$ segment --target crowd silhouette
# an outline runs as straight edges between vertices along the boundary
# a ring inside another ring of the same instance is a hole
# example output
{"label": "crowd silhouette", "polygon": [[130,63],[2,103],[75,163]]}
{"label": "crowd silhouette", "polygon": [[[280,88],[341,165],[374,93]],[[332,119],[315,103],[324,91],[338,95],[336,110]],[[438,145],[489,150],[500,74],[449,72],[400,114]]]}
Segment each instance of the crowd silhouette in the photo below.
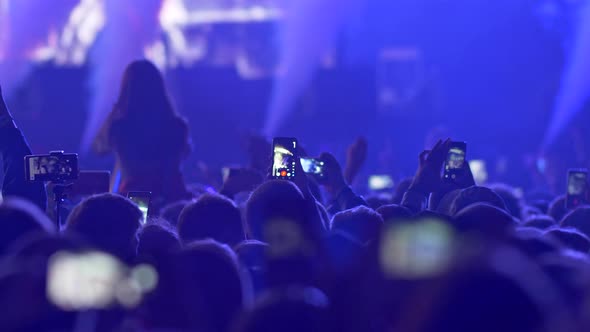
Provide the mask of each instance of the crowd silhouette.
{"label": "crowd silhouette", "polygon": [[[116,164],[112,174],[120,174],[120,183],[112,183],[111,192],[87,196],[67,212],[64,224],[56,224],[46,212],[54,198],[44,183],[26,180],[24,157],[33,154],[4,101],[0,97],[0,146],[4,171],[0,215],[0,331],[193,331],[216,332],[315,331],[389,331],[412,332],[449,331],[500,331],[529,332],[588,331],[590,327],[590,206],[590,197],[580,197],[572,207],[564,192],[542,197],[522,195],[508,184],[477,186],[468,163],[462,163],[450,182],[441,175],[453,142],[446,138],[419,154],[416,174],[382,193],[359,192],[351,187],[363,166],[371,146],[362,137],[350,145],[344,165],[330,152],[320,154],[324,175],[321,179],[306,174],[297,162],[292,180],[275,179],[267,174],[272,167],[272,144],[263,137],[253,137],[247,145],[250,159],[229,170],[217,190],[191,190],[181,174],[181,163],[192,151],[188,123],[173,109],[162,76],[151,62],[142,60],[131,63],[124,74],[118,98],[94,145],[98,153],[115,155]],[[143,221],[139,204],[126,197],[129,192],[152,192],[147,221]]]}

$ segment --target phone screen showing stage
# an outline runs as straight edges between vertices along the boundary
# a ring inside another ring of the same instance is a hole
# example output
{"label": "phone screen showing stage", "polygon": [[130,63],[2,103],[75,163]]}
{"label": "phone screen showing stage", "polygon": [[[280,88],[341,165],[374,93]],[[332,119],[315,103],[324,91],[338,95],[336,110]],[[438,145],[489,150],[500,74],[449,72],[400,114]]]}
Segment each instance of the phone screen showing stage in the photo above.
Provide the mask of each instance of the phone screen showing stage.
{"label": "phone screen showing stage", "polygon": [[291,138],[275,138],[273,142],[273,161],[272,172],[273,178],[291,180],[296,176],[296,163],[298,159],[296,155],[297,143],[295,139]]}

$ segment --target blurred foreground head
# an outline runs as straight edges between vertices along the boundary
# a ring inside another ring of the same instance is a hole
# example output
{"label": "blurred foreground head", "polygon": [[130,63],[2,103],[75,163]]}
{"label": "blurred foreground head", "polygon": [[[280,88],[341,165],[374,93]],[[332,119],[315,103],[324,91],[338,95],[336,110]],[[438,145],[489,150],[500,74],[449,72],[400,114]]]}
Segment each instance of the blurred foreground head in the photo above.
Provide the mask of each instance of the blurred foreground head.
{"label": "blurred foreground head", "polygon": [[84,200],[71,211],[66,223],[66,231],[77,234],[93,246],[126,260],[132,259],[135,255],[136,238],[135,236],[140,224],[142,213],[134,203],[126,198],[119,195],[107,193],[93,196]]}
{"label": "blurred foreground head", "polygon": [[11,198],[0,204],[0,222],[2,226],[0,233],[0,255],[4,254],[8,247],[16,241],[25,236],[37,233],[55,233],[55,225],[36,205],[24,200],[15,198]]}
{"label": "blurred foreground head", "polygon": [[299,332],[303,331],[316,332],[330,331],[329,324],[328,313],[329,305],[327,297],[319,290],[312,288],[289,287],[291,288],[273,290],[261,296],[253,308],[245,313],[234,330],[234,332],[272,332],[276,331],[291,332]]}
{"label": "blurred foreground head", "polygon": [[308,202],[298,188],[291,181],[278,180],[266,181],[251,194],[246,207],[246,220],[250,237],[269,243],[271,250],[277,250],[278,255],[286,254],[291,250],[306,250],[302,246],[298,246],[303,241],[319,241],[324,230],[315,202]]}
{"label": "blurred foreground head", "polygon": [[155,327],[202,331],[222,332],[227,330],[233,320],[249,302],[252,290],[249,281],[240,270],[237,258],[234,252],[228,247],[211,240],[204,240],[190,243],[182,250],[170,256],[162,265],[160,287],[148,302],[146,319]]}
{"label": "blurred foreground head", "polygon": [[242,224],[242,219],[240,211],[234,202],[222,196],[209,194],[203,194],[198,200],[187,205],[182,211],[179,217],[178,226],[178,233],[183,243],[210,238],[222,243],[233,246],[245,240],[245,237]]}

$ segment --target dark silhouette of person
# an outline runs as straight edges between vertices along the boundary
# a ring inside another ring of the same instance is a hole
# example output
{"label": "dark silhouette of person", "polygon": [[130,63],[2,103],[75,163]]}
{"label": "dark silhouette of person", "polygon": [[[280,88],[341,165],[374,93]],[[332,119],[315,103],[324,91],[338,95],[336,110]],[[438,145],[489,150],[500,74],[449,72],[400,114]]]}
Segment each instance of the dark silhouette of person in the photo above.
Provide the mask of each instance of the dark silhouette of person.
{"label": "dark silhouette of person", "polygon": [[228,331],[231,324],[245,306],[249,305],[252,290],[251,285],[240,268],[236,255],[229,247],[209,239],[188,244],[185,248],[169,256],[167,260],[160,265],[158,289],[146,303],[145,318],[146,325],[155,328],[173,328],[182,331],[202,331],[221,332]]}
{"label": "dark silhouette of person", "polygon": [[549,205],[547,214],[550,216],[557,222],[561,221],[563,218],[568,212],[568,210],[566,206],[566,196],[564,195],[559,195],[551,201]]}
{"label": "dark silhouette of person", "polygon": [[55,232],[55,226],[41,210],[31,203],[22,199],[16,198],[12,198],[0,204],[0,223],[3,225],[0,234],[0,255],[3,255],[8,248],[16,241],[25,236],[37,233],[51,234]]}
{"label": "dark silhouette of person", "polygon": [[137,233],[137,240],[138,242],[136,250],[138,261],[148,261],[155,260],[169,253],[180,249],[180,242],[176,233],[176,230],[165,220],[154,218],[140,228]]}
{"label": "dark silhouette of person", "polygon": [[124,194],[130,191],[145,191],[152,192],[152,202],[155,208],[183,199],[188,199],[192,196],[187,189],[180,169],[181,163],[189,153],[191,148],[188,124],[173,108],[162,75],[152,63],[146,60],[137,60],[128,66],[123,77],[119,97],[96,139],[94,148],[100,154],[114,153],[116,160],[116,169],[121,171],[120,186],[112,190]]}
{"label": "dark silhouette of person", "polygon": [[2,158],[2,162],[4,178],[2,185],[2,195],[4,198],[11,197],[18,197],[28,199],[44,211],[47,205],[47,197],[45,187],[42,182],[30,182],[25,179],[25,166],[23,162],[24,157],[32,154],[31,150],[23,134],[17,126],[13,119],[3,98],[1,86],[0,89],[0,154]]}
{"label": "dark silhouette of person", "polygon": [[136,240],[136,234],[140,226],[140,222],[142,214],[138,207],[133,202],[126,198],[116,194],[107,193],[92,196],[84,200],[72,210],[66,222],[66,232],[77,234],[94,247],[114,255],[126,261],[130,261],[135,258],[137,241]]}
{"label": "dark silhouette of person", "polygon": [[359,206],[352,209],[346,210],[338,213],[332,218],[330,228],[333,231],[338,231],[346,233],[359,242],[365,244],[377,239],[383,225],[383,219],[381,215],[368,207],[363,206]]}
{"label": "dark silhouette of person", "polygon": [[590,237],[590,227],[588,224],[590,220],[590,206],[581,206],[570,212],[564,216],[560,223],[560,227],[571,227],[575,228],[581,232],[585,235]]}
{"label": "dark silhouette of person", "polygon": [[559,228],[555,227],[550,229],[545,232],[545,235],[551,236],[555,238],[564,245],[570,249],[585,253],[590,253],[590,238],[583,233],[573,228]]}
{"label": "dark silhouette of person", "polygon": [[311,332],[330,331],[329,300],[320,290],[312,288],[290,287],[291,288],[270,291],[262,295],[260,299],[251,310],[249,310],[243,314],[233,331],[236,332],[262,332],[279,331],[290,332],[307,331]]}
{"label": "dark silhouette of person", "polygon": [[187,243],[197,240],[201,240],[209,238],[213,239],[219,242],[233,246],[238,244],[246,239],[240,211],[233,201],[223,196],[210,194],[203,194],[198,200],[187,205],[182,211],[179,217],[177,226],[180,239],[183,243]]}

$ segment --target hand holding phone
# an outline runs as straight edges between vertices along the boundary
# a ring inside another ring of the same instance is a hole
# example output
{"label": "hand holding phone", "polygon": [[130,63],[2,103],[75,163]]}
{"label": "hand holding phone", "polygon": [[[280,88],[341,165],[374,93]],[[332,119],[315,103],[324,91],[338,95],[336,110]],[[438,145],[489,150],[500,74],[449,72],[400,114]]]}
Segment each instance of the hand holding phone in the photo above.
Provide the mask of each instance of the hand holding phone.
{"label": "hand holding phone", "polygon": [[567,190],[566,201],[566,207],[569,209],[573,209],[580,206],[588,203],[587,197],[588,187],[587,183],[588,179],[588,169],[570,169],[568,172]]}

